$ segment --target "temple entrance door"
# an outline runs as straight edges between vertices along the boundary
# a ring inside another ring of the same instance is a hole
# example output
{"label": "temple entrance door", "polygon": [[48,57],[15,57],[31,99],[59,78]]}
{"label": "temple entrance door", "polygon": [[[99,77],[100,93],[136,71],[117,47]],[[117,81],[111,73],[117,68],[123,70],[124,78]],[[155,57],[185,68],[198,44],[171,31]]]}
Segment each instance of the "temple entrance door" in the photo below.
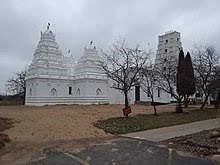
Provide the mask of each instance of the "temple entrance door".
{"label": "temple entrance door", "polygon": [[135,102],[138,101],[140,101],[140,86],[135,86]]}

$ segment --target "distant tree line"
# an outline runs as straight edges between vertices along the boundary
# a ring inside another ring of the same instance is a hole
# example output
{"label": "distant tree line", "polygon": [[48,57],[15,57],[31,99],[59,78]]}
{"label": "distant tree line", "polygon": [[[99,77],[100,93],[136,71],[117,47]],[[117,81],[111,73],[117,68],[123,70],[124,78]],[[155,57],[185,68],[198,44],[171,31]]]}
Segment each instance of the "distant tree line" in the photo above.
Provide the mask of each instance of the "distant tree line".
{"label": "distant tree line", "polygon": [[6,84],[8,91],[12,94],[10,95],[14,95],[14,97],[5,97],[8,98],[12,98],[10,99],[18,98],[16,99],[21,98],[24,105],[25,101],[26,85],[25,81],[26,75],[26,70],[22,70],[22,71],[16,73],[15,76],[16,77],[13,77],[7,80],[7,84]]}

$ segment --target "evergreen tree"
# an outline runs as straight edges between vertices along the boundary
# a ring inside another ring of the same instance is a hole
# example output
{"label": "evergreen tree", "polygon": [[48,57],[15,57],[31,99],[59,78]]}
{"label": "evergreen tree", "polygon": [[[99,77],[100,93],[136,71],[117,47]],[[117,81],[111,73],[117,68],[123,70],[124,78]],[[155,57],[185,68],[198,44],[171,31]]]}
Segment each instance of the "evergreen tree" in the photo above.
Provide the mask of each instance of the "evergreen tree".
{"label": "evergreen tree", "polygon": [[189,96],[194,94],[196,90],[195,89],[195,84],[194,71],[193,69],[191,57],[189,52],[187,52],[187,54],[184,60],[184,68],[183,66],[184,70],[184,83],[183,81],[184,89],[184,95],[185,109],[188,105],[188,98]]}
{"label": "evergreen tree", "polygon": [[184,79],[184,54],[183,50],[180,50],[179,55],[179,60],[177,70],[176,81],[176,85],[177,89],[176,89],[179,96],[181,96],[179,100],[178,101],[178,105],[176,109],[177,114],[178,113],[181,113],[182,112],[181,101],[182,100],[181,97],[183,97],[185,92]]}

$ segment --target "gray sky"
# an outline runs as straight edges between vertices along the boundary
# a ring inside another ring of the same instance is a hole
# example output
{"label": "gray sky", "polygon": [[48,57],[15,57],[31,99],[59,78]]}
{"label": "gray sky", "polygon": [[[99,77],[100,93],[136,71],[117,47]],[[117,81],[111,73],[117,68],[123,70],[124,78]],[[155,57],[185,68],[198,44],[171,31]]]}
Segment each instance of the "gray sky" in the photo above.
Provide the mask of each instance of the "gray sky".
{"label": "gray sky", "polygon": [[220,4],[220,0],[186,0],[184,1],[170,0],[88,0],[1,0],[0,11],[0,93],[6,92],[5,84],[7,79],[13,76],[14,73],[21,70],[27,65],[31,63],[32,56],[40,37],[40,31],[44,31],[48,22],[50,22],[52,31],[56,34],[56,39],[63,53],[66,53],[69,48],[73,55],[77,58],[82,55],[83,47],[87,45],[93,39],[98,48],[108,49],[114,41],[120,38],[125,38],[128,43],[145,47],[150,43],[150,47],[156,52],[157,40],[158,35],[170,30],[175,30],[181,32],[183,46],[185,51],[191,50],[195,45],[210,44],[214,45],[219,52],[220,48],[220,12],[219,8]]}

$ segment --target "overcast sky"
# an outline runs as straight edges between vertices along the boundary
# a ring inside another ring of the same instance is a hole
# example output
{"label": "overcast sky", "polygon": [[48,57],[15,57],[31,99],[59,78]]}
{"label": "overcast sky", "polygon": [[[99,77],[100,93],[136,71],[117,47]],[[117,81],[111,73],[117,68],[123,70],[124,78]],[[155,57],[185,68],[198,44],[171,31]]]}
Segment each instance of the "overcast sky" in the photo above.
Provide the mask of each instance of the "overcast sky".
{"label": "overcast sky", "polygon": [[56,39],[63,53],[66,53],[69,48],[73,55],[77,58],[82,55],[83,47],[88,45],[89,41],[93,40],[97,48],[108,49],[114,41],[120,38],[125,38],[130,44],[146,47],[149,42],[155,53],[157,46],[157,40],[159,35],[171,30],[175,30],[181,32],[183,46],[185,51],[191,50],[194,45],[211,44],[215,46],[219,52],[220,48],[220,0],[187,0],[183,1],[171,0],[83,0],[1,0],[0,11],[0,93],[6,92],[5,84],[7,79],[13,76],[14,73],[21,70],[26,66],[31,63],[32,57],[40,37],[40,32],[46,29],[47,22],[51,22],[51,29],[56,35]]}

